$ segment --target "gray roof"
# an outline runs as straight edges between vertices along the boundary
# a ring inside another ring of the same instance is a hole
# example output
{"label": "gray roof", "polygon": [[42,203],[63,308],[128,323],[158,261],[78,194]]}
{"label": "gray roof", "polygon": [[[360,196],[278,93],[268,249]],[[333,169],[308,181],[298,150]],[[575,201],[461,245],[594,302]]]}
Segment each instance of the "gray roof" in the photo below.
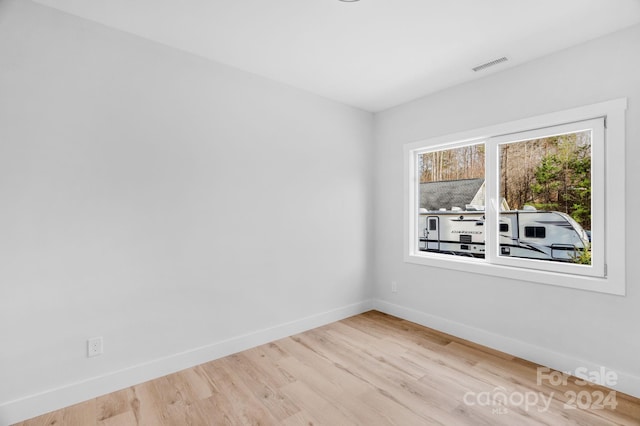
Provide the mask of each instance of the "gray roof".
{"label": "gray roof", "polygon": [[449,210],[454,206],[464,209],[467,204],[470,204],[481,187],[484,181],[481,177],[474,179],[468,179],[445,181],[422,183],[420,185],[420,207],[432,211],[438,210],[442,208]]}

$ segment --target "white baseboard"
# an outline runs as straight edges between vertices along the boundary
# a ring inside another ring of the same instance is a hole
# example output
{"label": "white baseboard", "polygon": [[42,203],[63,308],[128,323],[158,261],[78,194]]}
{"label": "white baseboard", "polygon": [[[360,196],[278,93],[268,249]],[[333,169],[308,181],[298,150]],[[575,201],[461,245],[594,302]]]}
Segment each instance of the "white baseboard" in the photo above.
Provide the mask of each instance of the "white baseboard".
{"label": "white baseboard", "polygon": [[342,307],[236,337],[140,364],[106,374],[56,388],[0,404],[0,425],[8,425],[38,416],[48,412],[78,403],[188,368],[276,340],[328,324],[372,309],[372,301],[368,300]]}
{"label": "white baseboard", "polygon": [[495,349],[538,364],[560,371],[575,372],[577,368],[584,368],[588,371],[598,371],[602,367],[615,372],[618,377],[616,385],[608,386],[614,390],[640,398],[640,377],[626,372],[620,371],[610,366],[602,366],[596,363],[579,359],[522,341],[493,333],[471,326],[402,306],[380,300],[373,300],[373,309],[403,319]]}

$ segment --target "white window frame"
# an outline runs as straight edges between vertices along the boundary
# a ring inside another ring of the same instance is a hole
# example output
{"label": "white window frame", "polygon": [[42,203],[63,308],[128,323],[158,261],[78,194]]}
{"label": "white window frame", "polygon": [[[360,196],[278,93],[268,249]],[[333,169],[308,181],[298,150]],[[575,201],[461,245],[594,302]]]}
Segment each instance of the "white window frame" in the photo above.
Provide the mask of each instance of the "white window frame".
{"label": "white window frame", "polygon": [[[405,171],[404,262],[538,283],[625,296],[626,290],[625,166],[625,115],[628,99],[623,98],[482,128],[410,143],[404,145]],[[594,237],[598,239],[593,268],[587,276],[565,267],[579,267],[579,265],[558,265],[554,262],[544,262],[555,266],[539,269],[531,269],[531,260],[524,260],[524,267],[518,260],[497,256],[497,241],[494,235],[497,230],[497,214],[495,203],[498,191],[497,183],[493,189],[487,185],[487,255],[485,259],[479,259],[418,251],[418,213],[419,209],[418,154],[439,149],[449,149],[484,142],[486,147],[486,182],[497,182],[497,142],[508,140],[504,136],[601,118],[605,120],[604,144],[596,144],[595,150],[602,148],[602,152],[592,151],[592,189],[593,217],[595,222]],[[496,229],[489,229],[491,223],[495,223]]]}
{"label": "white window frame", "polygon": [[[604,160],[605,156],[604,145],[604,117],[586,120],[493,137],[486,143],[486,173],[492,173],[492,180],[496,185],[486,185],[487,211],[487,224],[496,224],[495,228],[486,226],[486,254],[488,262],[493,264],[543,270],[563,273],[601,277],[605,277],[605,257],[603,231],[605,223],[604,214],[605,192]],[[503,144],[580,132],[587,130],[591,131],[591,178],[592,194],[591,198],[592,228],[592,266],[541,260],[508,257],[499,255],[499,246],[497,242],[497,225],[499,209],[495,200],[499,200],[499,176],[500,172],[499,155],[499,147]]]}

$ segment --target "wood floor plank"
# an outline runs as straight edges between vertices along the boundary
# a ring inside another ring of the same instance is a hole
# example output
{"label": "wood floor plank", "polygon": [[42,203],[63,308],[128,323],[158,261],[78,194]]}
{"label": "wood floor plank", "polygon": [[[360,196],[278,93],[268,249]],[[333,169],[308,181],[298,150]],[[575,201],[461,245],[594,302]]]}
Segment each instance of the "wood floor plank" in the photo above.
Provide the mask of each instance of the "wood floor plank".
{"label": "wood floor plank", "polygon": [[[300,381],[296,381],[283,387],[282,391],[286,394],[298,405],[305,406],[311,415],[318,420],[319,424],[324,425],[342,425],[346,426],[358,424],[342,404],[327,399],[306,384]],[[342,395],[337,395],[332,399],[339,399]]]}
{"label": "wood floor plank", "polygon": [[41,416],[31,419],[19,424],[21,426],[47,426],[62,425],[63,416],[62,418],[64,409],[54,412],[45,414]]}
{"label": "wood floor plank", "polygon": [[131,402],[135,397],[131,388],[127,388],[95,399],[95,403],[97,411],[96,413],[98,421],[103,421],[127,412],[132,412],[132,407]]}
{"label": "wood floor plank", "polygon": [[320,425],[321,423],[314,418],[308,413],[304,410],[301,411],[286,419],[282,421],[282,426],[309,426]]}
{"label": "wood floor plank", "polygon": [[343,365],[332,363],[332,361],[314,353],[308,353],[307,349],[294,339],[288,339],[280,344],[284,347],[287,347],[293,353],[297,355],[281,361],[281,365],[290,375],[298,380],[304,381],[311,385],[316,389],[326,394],[355,394],[367,391],[369,387],[346,370]]}
{"label": "wood floor plank", "polygon": [[[137,424],[137,419],[136,421],[135,414],[131,411],[126,411],[106,418],[97,422],[97,426],[126,426],[134,424]],[[83,425],[83,423],[67,423],[72,424]]]}
{"label": "wood floor plank", "polygon": [[242,352],[249,362],[253,364],[256,371],[264,380],[268,380],[271,385],[278,388],[296,380],[282,367],[282,360],[291,357],[282,357],[275,360],[268,356],[261,350],[262,346]]}
{"label": "wood floor plank", "polygon": [[243,381],[254,397],[258,401],[279,421],[286,419],[300,411],[296,405],[279,390],[280,386],[279,382],[271,381],[269,375],[263,374],[258,366],[249,361],[250,360],[241,353],[230,356],[224,359],[229,370],[234,372],[238,379]]}
{"label": "wood floor plank", "polygon": [[212,381],[219,384],[222,391],[228,399],[230,405],[228,408],[234,415],[241,424],[257,425],[262,424],[277,424],[277,418],[263,406],[262,402],[255,398],[250,388],[233,372],[233,367],[228,364],[227,360],[224,358],[210,363],[204,364],[205,371]]}
{"label": "wood floor plank", "polygon": [[[574,425],[593,426],[609,425],[640,426],[640,399],[596,385],[577,382],[575,377],[569,377],[564,385],[538,381],[538,365],[478,344],[375,311],[371,311],[141,384],[22,422],[16,426],[89,426],[278,425],[292,426],[335,425],[402,425],[509,426],[513,425],[548,426]],[[591,406],[569,410],[570,392],[592,394],[613,392],[617,406]]]}
{"label": "wood floor plank", "polygon": [[63,410],[62,417],[62,424],[76,424],[81,425],[94,426],[97,424],[96,409],[96,400],[92,400],[85,403],[78,404],[68,407]]}
{"label": "wood floor plank", "polygon": [[132,412],[136,420],[135,424],[144,425],[148,424],[152,425],[167,426],[158,394],[153,381],[149,381],[135,386],[131,388],[133,396],[131,403]]}

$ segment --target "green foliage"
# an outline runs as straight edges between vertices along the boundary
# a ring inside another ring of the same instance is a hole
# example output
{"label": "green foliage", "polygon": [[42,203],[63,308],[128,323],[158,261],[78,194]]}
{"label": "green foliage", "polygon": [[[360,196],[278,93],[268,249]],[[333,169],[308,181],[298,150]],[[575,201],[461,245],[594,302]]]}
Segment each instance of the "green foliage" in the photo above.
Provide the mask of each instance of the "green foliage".
{"label": "green foliage", "polygon": [[557,202],[553,203],[554,196],[560,187],[559,177],[562,170],[558,157],[554,154],[544,156],[535,171],[535,181],[532,186],[533,194],[541,197],[541,204],[545,205],[554,206],[547,209],[556,209],[558,204]]}
{"label": "green foliage", "polygon": [[577,254],[574,256],[572,256],[572,262],[578,264],[591,265],[591,249],[590,245],[588,245],[583,249],[581,249],[577,250]]}
{"label": "green foliage", "polygon": [[541,158],[535,171],[535,181],[531,186],[533,194],[536,199],[535,207],[542,206],[546,209],[562,211],[572,216],[584,229],[590,229],[591,221],[591,165],[590,144],[578,144],[576,138],[576,134],[557,136],[551,143],[550,152]]}

